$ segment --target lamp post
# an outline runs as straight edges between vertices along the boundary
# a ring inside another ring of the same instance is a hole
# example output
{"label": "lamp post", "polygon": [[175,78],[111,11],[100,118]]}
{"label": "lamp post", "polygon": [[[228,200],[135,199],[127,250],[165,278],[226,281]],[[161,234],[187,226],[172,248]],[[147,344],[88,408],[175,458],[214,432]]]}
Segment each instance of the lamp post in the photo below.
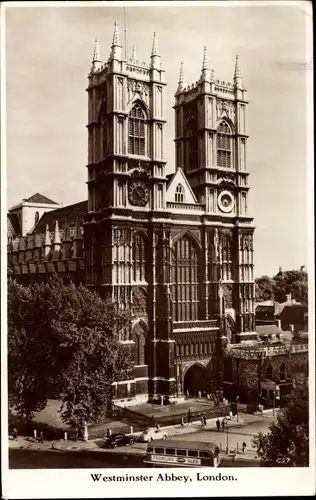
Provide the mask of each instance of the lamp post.
{"label": "lamp post", "polygon": [[228,423],[227,419],[225,419],[223,420],[226,428],[227,441],[226,448],[226,454],[230,453],[229,452],[229,444],[228,429]]}
{"label": "lamp post", "polygon": [[237,423],[239,420],[238,411],[238,407],[239,397],[237,394],[236,399],[236,409]]}
{"label": "lamp post", "polygon": [[274,390],[273,391],[273,418],[275,415],[275,410],[276,400],[279,400],[280,398],[280,389],[279,385],[276,385]]}

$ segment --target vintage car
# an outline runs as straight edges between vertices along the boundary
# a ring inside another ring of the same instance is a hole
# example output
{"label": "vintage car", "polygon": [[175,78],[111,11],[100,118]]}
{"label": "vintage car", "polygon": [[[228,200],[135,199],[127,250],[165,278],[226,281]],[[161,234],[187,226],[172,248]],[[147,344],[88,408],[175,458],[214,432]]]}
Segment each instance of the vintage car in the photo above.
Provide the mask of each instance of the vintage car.
{"label": "vintage car", "polygon": [[145,430],[140,436],[140,441],[145,442],[150,442],[157,439],[166,439],[168,435],[166,431],[152,427]]}
{"label": "vintage car", "polygon": [[134,436],[121,433],[116,433],[107,438],[106,439],[104,446],[106,448],[114,448],[118,446],[127,446],[133,444],[135,440]]}

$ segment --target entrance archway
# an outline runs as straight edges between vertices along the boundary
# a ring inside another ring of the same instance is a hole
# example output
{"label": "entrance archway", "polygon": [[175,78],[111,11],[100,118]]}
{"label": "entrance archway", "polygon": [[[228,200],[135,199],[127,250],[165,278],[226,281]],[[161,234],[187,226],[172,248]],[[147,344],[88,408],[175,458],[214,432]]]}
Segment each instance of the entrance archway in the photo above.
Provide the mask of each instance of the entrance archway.
{"label": "entrance archway", "polygon": [[187,390],[191,396],[196,397],[199,391],[203,392],[203,391],[207,389],[207,384],[206,369],[199,364],[193,364],[186,372],[184,378],[184,393],[187,394]]}

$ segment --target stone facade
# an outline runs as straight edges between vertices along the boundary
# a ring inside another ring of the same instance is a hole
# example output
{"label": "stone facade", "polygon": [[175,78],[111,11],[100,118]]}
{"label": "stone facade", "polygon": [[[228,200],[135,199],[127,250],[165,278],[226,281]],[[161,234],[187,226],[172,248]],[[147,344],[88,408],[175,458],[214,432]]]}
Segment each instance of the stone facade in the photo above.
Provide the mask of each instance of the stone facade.
{"label": "stone facade", "polygon": [[184,87],[182,67],[175,97],[176,133],[176,168],[174,174],[167,176],[164,155],[165,97],[166,87],[163,68],[155,35],[149,65],[137,61],[135,51],[128,61],[124,56],[116,25],[108,63],[102,63],[97,42],[88,79],[88,202],[81,221],[78,216],[71,236],[67,220],[68,215],[57,210],[48,215],[56,217],[53,233],[48,226],[43,234],[37,234],[35,229],[29,237],[9,241],[9,274],[25,282],[32,277],[46,279],[51,272],[68,273],[104,296],[109,296],[123,309],[131,309],[133,318],[129,330],[122,333],[121,342],[133,352],[134,366],[129,379],[116,381],[113,386],[113,398],[130,399],[136,397],[157,401],[183,395],[186,390],[197,393],[202,379],[198,370],[204,369],[208,392],[218,390],[222,387],[223,366],[223,348],[227,345],[256,339],[254,307],[253,220],[248,214],[247,121],[247,99],[238,59],[232,85],[216,79],[209,69],[205,50],[200,78],[194,85]]}

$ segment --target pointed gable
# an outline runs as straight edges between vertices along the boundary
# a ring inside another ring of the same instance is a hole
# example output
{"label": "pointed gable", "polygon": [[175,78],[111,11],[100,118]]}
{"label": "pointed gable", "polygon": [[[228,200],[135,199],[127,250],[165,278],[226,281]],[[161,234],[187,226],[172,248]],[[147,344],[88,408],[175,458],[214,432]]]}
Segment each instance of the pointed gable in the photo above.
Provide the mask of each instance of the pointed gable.
{"label": "pointed gable", "polygon": [[197,200],[192,189],[181,168],[178,168],[174,174],[170,178],[167,186],[166,197],[166,202],[172,202],[196,204]]}

